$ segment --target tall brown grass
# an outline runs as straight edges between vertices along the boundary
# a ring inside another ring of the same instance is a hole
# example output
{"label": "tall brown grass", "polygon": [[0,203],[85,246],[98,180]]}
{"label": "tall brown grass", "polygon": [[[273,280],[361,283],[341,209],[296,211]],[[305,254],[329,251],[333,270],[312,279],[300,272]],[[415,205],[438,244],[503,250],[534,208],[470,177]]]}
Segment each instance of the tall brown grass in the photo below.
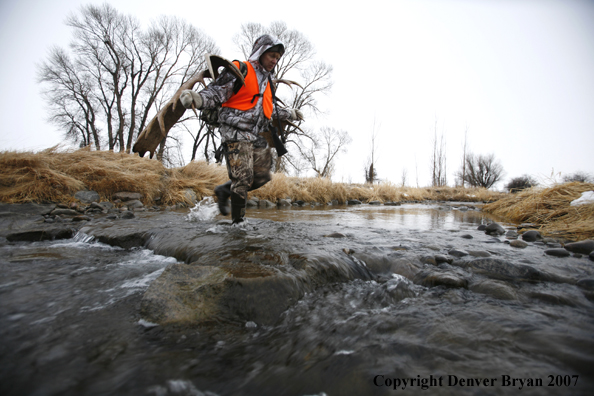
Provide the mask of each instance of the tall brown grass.
{"label": "tall brown grass", "polygon": [[577,206],[570,206],[571,202],[580,197],[583,192],[594,190],[594,184],[574,182],[558,185],[548,188],[535,188],[527,189],[515,194],[511,194],[504,198],[484,206],[483,210],[519,223],[533,223],[540,232],[546,235],[561,237],[570,240],[579,240],[594,238],[594,204],[588,204]]}
{"label": "tall brown grass", "polygon": [[[212,195],[215,186],[227,180],[226,167],[198,161],[179,168],[169,169],[157,161],[126,154],[107,151],[92,151],[88,149],[72,150],[60,150],[57,146],[37,153],[8,151],[0,153],[0,201],[11,203],[34,202],[72,202],[74,193],[84,189],[97,191],[102,200],[110,200],[115,192],[128,191],[142,193],[144,205],[152,205],[156,201],[164,205],[179,203],[192,204],[185,190],[190,189],[200,198]],[[274,202],[279,199],[286,198],[308,202],[326,203],[335,200],[342,204],[353,198],[365,202],[375,201],[386,202],[441,200],[455,201],[486,202],[500,198],[502,194],[484,189],[440,188],[421,188],[401,187],[388,183],[369,186],[335,183],[325,178],[302,178],[290,177],[283,174],[274,174],[272,181],[249,195]]]}
{"label": "tall brown grass", "polygon": [[67,203],[75,200],[73,196],[77,191],[86,189],[96,191],[103,200],[110,200],[115,192],[128,191],[142,193],[144,204],[151,204],[159,197],[162,204],[172,204],[180,202],[191,203],[183,191],[189,187],[201,198],[211,193],[211,187],[226,180],[226,172],[223,167],[210,166],[205,163],[196,162],[180,169],[166,169],[160,162],[122,153],[84,149],[73,151],[59,151],[57,146],[37,153],[8,151],[0,153],[0,201],[10,203],[37,202],[60,202]]}

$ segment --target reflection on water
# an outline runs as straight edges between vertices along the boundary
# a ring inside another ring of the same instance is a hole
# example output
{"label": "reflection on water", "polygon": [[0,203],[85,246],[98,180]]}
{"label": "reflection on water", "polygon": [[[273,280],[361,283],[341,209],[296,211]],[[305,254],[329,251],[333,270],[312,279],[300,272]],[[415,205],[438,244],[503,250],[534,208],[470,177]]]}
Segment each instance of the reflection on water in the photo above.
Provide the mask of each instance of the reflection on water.
{"label": "reflection on water", "polygon": [[312,206],[271,209],[248,209],[246,216],[250,216],[278,221],[331,222],[353,226],[395,230],[400,229],[414,229],[418,230],[441,229],[445,230],[454,229],[472,228],[476,226],[493,220],[494,217],[473,208],[469,209],[464,204],[450,206],[433,204],[406,204],[399,206],[353,205],[349,206]]}

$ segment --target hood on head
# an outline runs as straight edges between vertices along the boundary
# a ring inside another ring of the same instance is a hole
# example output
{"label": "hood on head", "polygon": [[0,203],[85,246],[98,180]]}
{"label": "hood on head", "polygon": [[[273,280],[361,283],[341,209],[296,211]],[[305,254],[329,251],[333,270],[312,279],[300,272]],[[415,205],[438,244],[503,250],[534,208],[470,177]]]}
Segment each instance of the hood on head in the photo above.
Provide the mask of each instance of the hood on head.
{"label": "hood on head", "polygon": [[282,42],[278,39],[270,35],[265,34],[259,37],[254,43],[251,54],[248,60],[253,62],[258,61],[265,52],[273,47],[279,47],[273,49],[283,55],[285,50]]}

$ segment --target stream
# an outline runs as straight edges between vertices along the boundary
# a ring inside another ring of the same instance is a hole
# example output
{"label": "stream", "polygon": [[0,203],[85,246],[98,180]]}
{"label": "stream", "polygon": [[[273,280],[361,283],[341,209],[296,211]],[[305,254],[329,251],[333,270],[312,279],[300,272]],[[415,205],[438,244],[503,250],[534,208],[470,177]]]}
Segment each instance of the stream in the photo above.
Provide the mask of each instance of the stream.
{"label": "stream", "polygon": [[[392,395],[425,391],[429,394],[508,395],[590,395],[594,386],[594,266],[587,256],[554,257],[544,254],[545,243],[530,243],[523,249],[511,247],[505,235],[493,237],[476,228],[495,219],[508,230],[516,230],[516,225],[497,220],[468,204],[406,204],[399,206],[311,206],[282,209],[247,209],[248,225],[242,228],[232,227],[217,212],[215,203],[203,201],[198,207],[187,210],[136,213],[135,220],[95,220],[70,239],[33,242],[12,242],[0,237],[0,395],[199,395],[210,396],[235,395]],[[144,293],[169,265],[223,257],[233,251],[253,251],[271,259],[293,253],[357,262],[370,275],[351,280],[317,285],[280,315],[275,324],[261,324],[249,321],[188,326],[161,326],[146,320],[139,312]],[[156,235],[141,246],[123,247],[98,241],[92,234],[111,227],[150,230]],[[517,277],[488,266],[491,258],[538,271],[538,279]],[[186,241],[194,250],[171,250],[172,238]],[[437,255],[450,259],[446,262],[431,262]]]}

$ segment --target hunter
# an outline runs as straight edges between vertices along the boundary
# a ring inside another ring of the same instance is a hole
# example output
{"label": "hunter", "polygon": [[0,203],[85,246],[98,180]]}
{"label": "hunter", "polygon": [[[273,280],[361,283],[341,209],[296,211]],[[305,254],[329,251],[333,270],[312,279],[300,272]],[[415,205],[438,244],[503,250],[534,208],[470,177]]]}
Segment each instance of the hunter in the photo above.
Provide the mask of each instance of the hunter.
{"label": "hunter", "polygon": [[229,181],[216,187],[214,191],[217,197],[219,210],[222,215],[229,215],[229,198],[231,198],[231,215],[233,224],[241,224],[244,220],[248,192],[259,188],[271,180],[271,171],[273,158],[271,149],[261,133],[269,129],[273,118],[292,121],[303,120],[302,113],[296,109],[287,109],[276,106],[269,82],[275,67],[285,51],[284,45],[277,39],[269,35],[264,35],[255,40],[249,60],[244,62],[247,67],[244,86],[234,92],[237,77],[225,69],[218,78],[201,91],[186,90],[182,92],[180,99],[185,108],[210,109],[221,107],[218,116],[219,130],[224,151]]}

